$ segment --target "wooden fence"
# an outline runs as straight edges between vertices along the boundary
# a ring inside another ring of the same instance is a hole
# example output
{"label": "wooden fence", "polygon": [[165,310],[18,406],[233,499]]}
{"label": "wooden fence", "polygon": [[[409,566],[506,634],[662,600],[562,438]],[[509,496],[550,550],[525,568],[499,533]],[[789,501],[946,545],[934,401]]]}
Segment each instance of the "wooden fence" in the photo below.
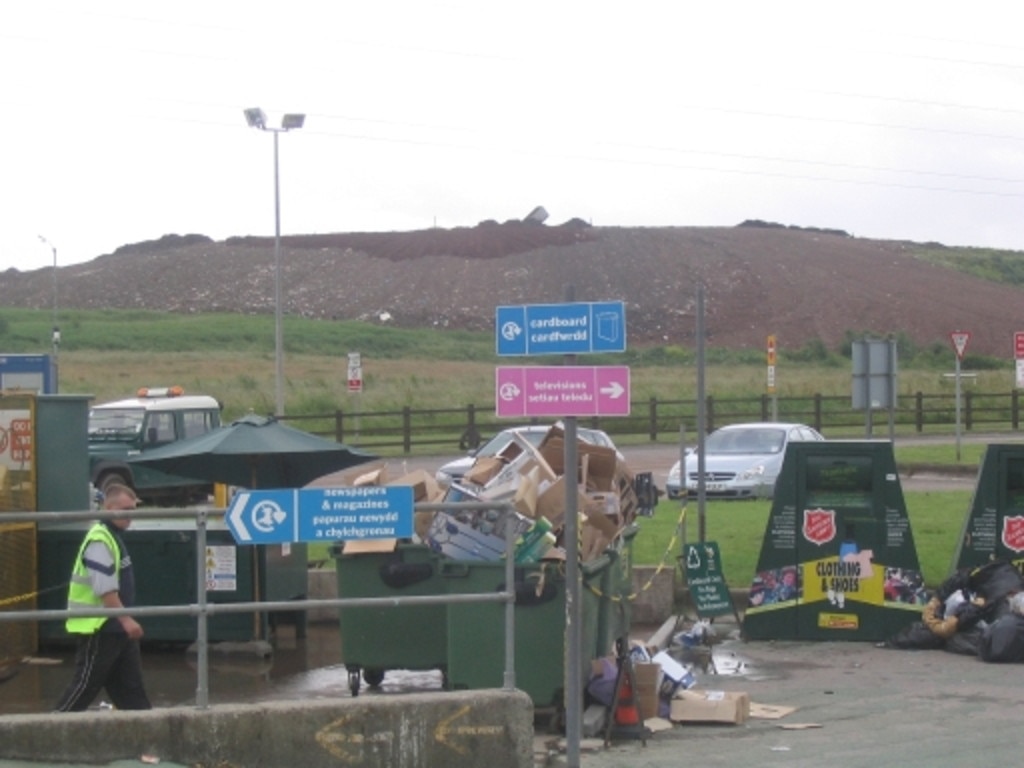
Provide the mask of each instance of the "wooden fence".
{"label": "wooden fence", "polygon": [[[831,438],[888,437],[890,419],[896,434],[953,433],[956,427],[956,400],[954,394],[917,394],[899,397],[895,410],[853,411],[851,395],[811,395],[773,398],[766,396],[743,398],[706,398],[705,420],[708,432],[730,423],[771,420],[774,409],[777,420],[806,423]],[[337,410],[329,414],[284,416],[298,428],[385,455],[403,453],[468,450],[512,423],[496,418],[494,406],[481,407],[471,404],[456,408],[422,409],[403,408],[395,411],[367,412]],[[652,399],[632,402],[629,417],[579,418],[580,425],[604,429],[619,443],[677,440],[682,429],[693,433],[697,419],[697,400]],[[1016,390],[1000,393],[965,392],[961,397],[960,425],[963,431],[1018,431],[1021,419],[1020,398]]]}

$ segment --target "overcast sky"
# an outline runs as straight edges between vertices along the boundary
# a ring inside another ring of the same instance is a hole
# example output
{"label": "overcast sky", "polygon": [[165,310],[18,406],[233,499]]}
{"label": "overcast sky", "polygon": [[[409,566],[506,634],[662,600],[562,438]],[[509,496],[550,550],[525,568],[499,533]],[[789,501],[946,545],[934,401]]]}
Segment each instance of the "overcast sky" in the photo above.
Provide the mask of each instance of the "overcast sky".
{"label": "overcast sky", "polygon": [[880,1],[824,2],[633,1],[373,0],[321,2],[82,0],[14,0],[0,4],[0,212],[0,269],[45,267],[86,261],[131,243],[171,234],[272,235],[274,231],[273,135],[246,127],[243,108],[261,106],[276,126],[285,112],[306,113],[305,128],[279,136],[282,234],[426,229],[524,217],[537,204],[549,210],[549,225],[577,217],[601,226],[731,226],[747,218],[845,230],[857,236],[1024,250],[1024,8],[1017,2]]}

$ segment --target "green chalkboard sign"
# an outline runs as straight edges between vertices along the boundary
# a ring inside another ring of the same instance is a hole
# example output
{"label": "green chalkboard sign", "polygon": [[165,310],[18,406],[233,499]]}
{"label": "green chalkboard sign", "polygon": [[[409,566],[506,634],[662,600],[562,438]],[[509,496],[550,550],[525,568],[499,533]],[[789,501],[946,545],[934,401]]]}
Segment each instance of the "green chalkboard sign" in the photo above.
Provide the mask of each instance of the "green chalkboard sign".
{"label": "green chalkboard sign", "polygon": [[719,548],[716,542],[702,542],[685,545],[683,557],[687,584],[698,615],[703,618],[735,613],[730,593],[725,580]]}

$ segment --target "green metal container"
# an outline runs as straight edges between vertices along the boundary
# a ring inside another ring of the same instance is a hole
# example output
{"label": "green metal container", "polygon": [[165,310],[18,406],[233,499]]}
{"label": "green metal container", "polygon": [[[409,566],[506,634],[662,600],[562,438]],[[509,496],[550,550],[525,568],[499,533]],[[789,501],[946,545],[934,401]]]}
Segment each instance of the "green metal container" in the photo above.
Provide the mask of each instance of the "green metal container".
{"label": "green metal container", "polygon": [[[536,707],[562,707],[565,675],[566,583],[563,563],[552,561],[518,566],[515,570],[515,686],[528,694]],[[505,605],[501,603],[461,603],[448,606],[448,686],[453,689],[499,688],[504,684],[505,654]],[[610,635],[621,626],[612,616],[610,595],[618,589],[609,569],[620,558],[612,551],[581,566],[580,618],[581,624],[580,672],[582,680],[589,679],[591,660],[610,653],[614,640]],[[479,562],[449,561],[444,564],[443,570],[449,594],[503,591],[505,587],[505,564],[501,562]]]}
{"label": "green metal container", "polygon": [[36,509],[40,511],[74,511],[87,509],[90,504],[87,429],[89,396],[50,395],[37,397],[35,411]]}
{"label": "green metal container", "polygon": [[[342,659],[349,673],[349,684],[353,694],[357,696],[360,686],[360,673],[369,685],[379,685],[388,669],[437,670],[444,672],[447,665],[447,606],[439,603],[435,605],[368,607],[346,607],[339,610]],[[381,553],[335,554],[335,561],[339,598],[367,598],[444,595],[446,585],[441,575],[442,556],[423,545],[399,543],[393,552]]]}
{"label": "green metal container", "polygon": [[[584,635],[584,647],[592,650],[595,658],[615,653],[615,643],[621,637],[628,637],[631,628],[633,541],[640,528],[634,523],[625,528],[622,534],[601,556],[581,565],[581,575],[584,594],[590,593],[594,598],[589,602],[585,597],[582,603],[585,612],[589,608],[595,612],[593,619],[594,635]],[[584,612],[583,626],[586,633],[588,617]],[[587,637],[592,637],[594,642],[588,642]]]}

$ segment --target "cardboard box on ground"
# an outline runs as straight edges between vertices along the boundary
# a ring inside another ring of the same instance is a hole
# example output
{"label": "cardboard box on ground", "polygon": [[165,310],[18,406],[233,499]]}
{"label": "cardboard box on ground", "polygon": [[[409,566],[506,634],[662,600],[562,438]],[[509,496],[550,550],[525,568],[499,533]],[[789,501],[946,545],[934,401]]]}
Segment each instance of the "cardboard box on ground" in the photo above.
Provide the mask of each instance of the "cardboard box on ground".
{"label": "cardboard box on ground", "polygon": [[738,692],[715,690],[684,690],[677,692],[671,700],[669,718],[676,722],[696,722],[744,724],[750,715],[750,698],[746,692]]}
{"label": "cardboard box on ground", "polygon": [[[444,503],[465,501],[492,502],[511,505],[477,510],[453,508],[438,512],[416,512],[415,537],[438,552],[452,559],[494,561],[504,557],[506,531],[511,527],[514,538],[523,540],[516,552],[516,562],[565,559],[563,538],[567,488],[576,487],[579,516],[579,558],[584,563],[602,554],[640,511],[632,472],[613,449],[577,441],[577,466],[568,471],[564,465],[565,433],[559,425],[553,426],[537,447],[517,435],[499,456],[477,458],[460,483],[442,489],[430,474],[421,470],[391,480],[387,476],[387,464],[341,476],[344,485],[412,485],[416,502]],[[396,540],[346,541],[344,553],[393,551]],[[531,530],[539,523],[550,536],[529,538]]]}

